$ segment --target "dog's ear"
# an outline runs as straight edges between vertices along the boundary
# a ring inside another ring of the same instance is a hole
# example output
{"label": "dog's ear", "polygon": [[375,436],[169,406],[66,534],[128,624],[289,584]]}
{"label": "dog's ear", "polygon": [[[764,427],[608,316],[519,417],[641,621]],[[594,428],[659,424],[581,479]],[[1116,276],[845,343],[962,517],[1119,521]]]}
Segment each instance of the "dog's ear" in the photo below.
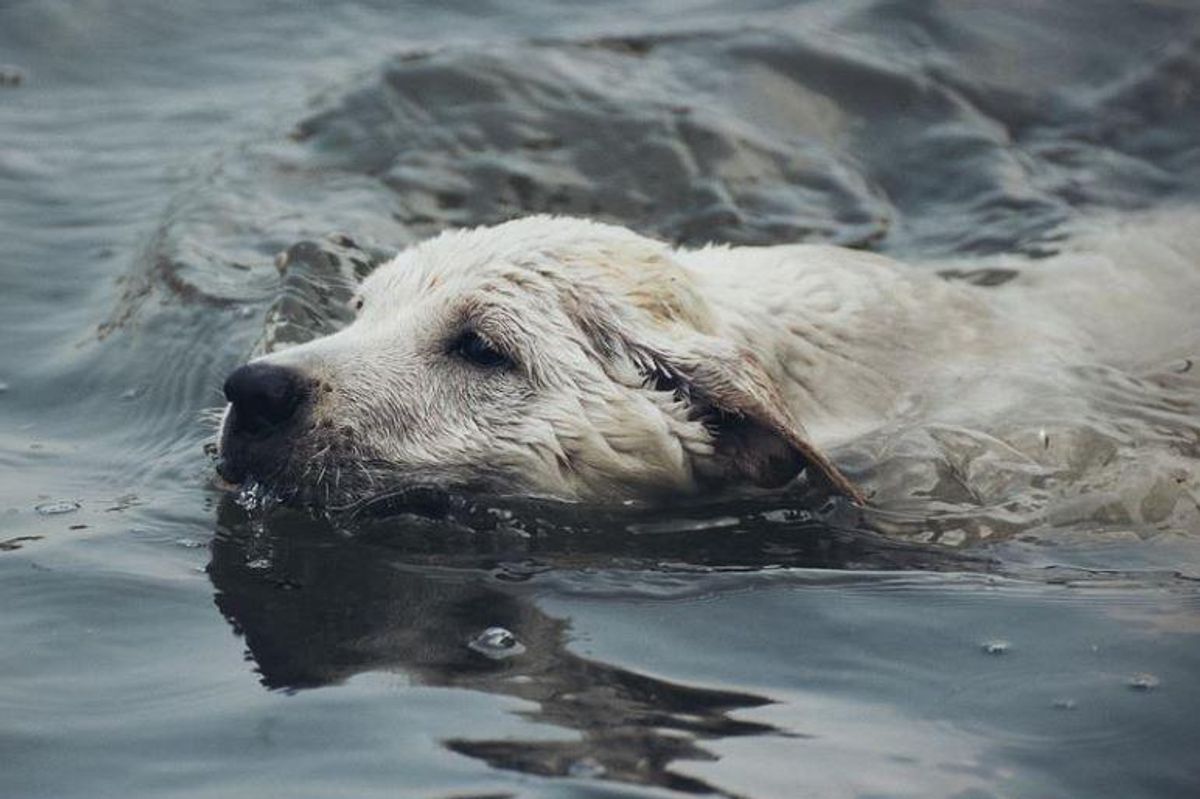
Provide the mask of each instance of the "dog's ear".
{"label": "dog's ear", "polygon": [[568,314],[578,324],[600,361],[629,356],[650,385],[682,394],[698,416],[704,419],[714,433],[717,462],[730,474],[765,487],[780,487],[807,468],[810,477],[861,505],[866,503],[862,493],[807,438],[801,425],[792,417],[777,386],[755,354],[714,335],[715,322],[710,309],[694,288],[687,272],[666,255],[660,245],[622,250],[615,266],[610,252],[602,259],[593,252],[573,256],[574,263],[591,263],[594,283],[582,280],[563,281],[559,288]]}
{"label": "dog's ear", "polygon": [[821,452],[808,441],[801,424],[792,417],[777,386],[755,354],[711,336],[693,333],[680,342],[659,342],[649,347],[634,347],[637,358],[656,387],[672,389],[683,395],[709,424],[714,434],[717,459],[727,470],[755,484],[765,487],[779,487],[807,468],[809,476],[860,505],[866,504],[862,492]]}

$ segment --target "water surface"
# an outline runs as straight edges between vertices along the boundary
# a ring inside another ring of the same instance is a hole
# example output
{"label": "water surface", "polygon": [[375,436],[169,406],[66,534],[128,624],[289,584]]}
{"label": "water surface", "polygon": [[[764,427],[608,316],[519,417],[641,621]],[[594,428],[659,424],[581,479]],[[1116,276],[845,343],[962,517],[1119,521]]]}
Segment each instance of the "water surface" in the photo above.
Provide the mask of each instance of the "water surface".
{"label": "water surface", "polygon": [[[1190,796],[1200,780],[1193,747],[1200,729],[1200,515],[1195,329],[1129,367],[1082,367],[1027,407],[993,428],[921,423],[850,446],[839,457],[890,501],[864,516],[798,492],[659,508],[596,508],[440,495],[339,520],[245,509],[211,487],[205,412],[219,407],[222,376],[256,350],[293,341],[338,323],[311,290],[321,265],[294,247],[341,230],[370,253],[386,254],[448,225],[486,223],[537,211],[593,215],[680,243],[830,241],[955,264],[953,279],[1003,282],[995,254],[1048,255],[1081,219],[1131,219],[1195,207],[1200,182],[1200,14],[1187,2],[933,3],[679,3],[338,4],[309,9],[280,3],[113,3],[96,0],[0,6],[0,120],[0,471],[0,796],[443,796]],[[521,650],[485,652],[469,644],[490,626],[511,631]]]}

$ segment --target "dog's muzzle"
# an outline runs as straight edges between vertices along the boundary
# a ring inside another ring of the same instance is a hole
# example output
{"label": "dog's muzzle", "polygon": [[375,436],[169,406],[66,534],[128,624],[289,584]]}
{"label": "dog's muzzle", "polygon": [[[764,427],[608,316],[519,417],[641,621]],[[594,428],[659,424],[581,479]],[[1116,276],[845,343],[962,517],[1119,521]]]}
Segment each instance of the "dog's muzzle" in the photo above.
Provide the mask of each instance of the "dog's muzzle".
{"label": "dog's muzzle", "polygon": [[299,419],[303,418],[311,392],[311,381],[299,371],[286,367],[263,363],[250,363],[240,367],[230,374],[224,384],[224,394],[230,405],[221,435],[221,457],[216,467],[222,478],[232,483],[241,483],[251,474],[261,476],[277,469],[286,457],[292,435]]}

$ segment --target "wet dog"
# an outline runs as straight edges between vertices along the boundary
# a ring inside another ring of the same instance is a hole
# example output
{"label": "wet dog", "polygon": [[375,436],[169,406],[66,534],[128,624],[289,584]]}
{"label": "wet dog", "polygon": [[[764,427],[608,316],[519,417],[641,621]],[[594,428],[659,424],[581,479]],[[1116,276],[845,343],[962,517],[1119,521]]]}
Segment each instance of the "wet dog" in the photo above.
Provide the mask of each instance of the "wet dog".
{"label": "wet dog", "polygon": [[[825,453],[932,397],[988,400],[984,386],[1026,369],[1032,357],[1088,357],[1100,341],[1083,326],[1063,325],[1050,314],[1021,311],[1034,295],[1045,309],[1074,301],[1084,278],[1096,280],[1095,268],[1056,267],[1065,278],[1032,292],[987,290],[946,272],[908,268],[877,255],[823,244],[681,250],[615,226],[579,219],[536,216],[485,228],[447,232],[401,253],[366,277],[351,301],[354,319],[333,334],[256,359],[232,372],[223,388],[229,402],[221,428],[219,472],[231,483],[258,482],[290,496],[332,504],[368,494],[398,477],[427,478],[503,492],[606,501],[636,496],[694,493],[731,485],[783,486],[802,474],[859,503],[865,497]],[[1013,285],[1032,287],[1042,278],[1020,278]],[[1001,283],[1018,273],[1000,268]]]}

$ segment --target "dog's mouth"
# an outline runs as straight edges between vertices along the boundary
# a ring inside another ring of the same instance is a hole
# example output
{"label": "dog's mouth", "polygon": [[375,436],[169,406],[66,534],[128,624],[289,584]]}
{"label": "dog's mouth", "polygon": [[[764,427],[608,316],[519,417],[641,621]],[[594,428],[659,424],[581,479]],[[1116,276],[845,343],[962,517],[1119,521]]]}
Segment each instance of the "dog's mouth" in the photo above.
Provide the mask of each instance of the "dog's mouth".
{"label": "dog's mouth", "polygon": [[469,469],[441,466],[402,464],[368,455],[359,447],[339,446],[340,440],[323,437],[311,439],[280,434],[250,439],[240,436],[227,421],[218,446],[213,449],[214,466],[211,485],[233,497],[244,509],[260,509],[278,506],[301,507],[327,512],[354,511],[383,501],[383,506],[404,505],[429,503],[428,497],[447,493],[504,495],[538,495],[537,489],[514,475],[476,465]]}
{"label": "dog's mouth", "polygon": [[438,505],[448,495],[484,495],[505,496],[530,493],[528,486],[518,486],[498,475],[483,473],[466,474],[452,470],[402,468],[393,463],[321,460],[297,467],[289,460],[267,470],[256,470],[239,461],[223,457],[217,459],[211,484],[231,497],[246,510],[267,509],[278,506],[305,508],[323,513],[360,512],[377,515],[380,508]]}
{"label": "dog's mouth", "polygon": [[213,485],[219,489],[233,493],[243,492],[252,487],[264,487],[281,497],[292,493],[290,486],[299,483],[305,469],[296,467],[306,460],[302,451],[309,449],[297,438],[295,425],[291,424],[268,427],[257,425],[251,428],[241,422],[237,409],[231,406],[225,415],[214,457],[214,470]]}
{"label": "dog's mouth", "polygon": [[216,452],[214,467],[216,484],[221,488],[230,490],[235,489],[249,478],[249,468],[244,462],[229,455],[225,447],[223,451]]}
{"label": "dog's mouth", "polygon": [[[472,474],[469,479],[451,469],[406,468],[402,465],[372,457],[359,446],[347,447],[344,437],[300,434],[293,425],[254,435],[248,435],[238,427],[235,411],[226,416],[218,444],[213,450],[214,467],[211,483],[216,488],[231,495],[244,508],[261,508],[279,505],[315,508],[326,512],[351,509],[379,497],[403,494],[414,487],[477,488],[481,485],[495,486],[480,474]],[[300,430],[311,429],[307,424],[299,424]]]}
{"label": "dog's mouth", "polygon": [[368,476],[365,464],[329,460],[324,458],[301,461],[283,452],[274,463],[265,456],[256,456],[252,461],[224,455],[217,459],[211,483],[214,487],[238,498],[240,504],[306,506],[333,509],[352,505],[370,494],[371,483],[378,478]]}
{"label": "dog's mouth", "polygon": [[235,492],[242,486],[243,479],[231,479],[222,462],[218,460],[215,466],[211,481],[212,485],[218,489],[227,492]]}

